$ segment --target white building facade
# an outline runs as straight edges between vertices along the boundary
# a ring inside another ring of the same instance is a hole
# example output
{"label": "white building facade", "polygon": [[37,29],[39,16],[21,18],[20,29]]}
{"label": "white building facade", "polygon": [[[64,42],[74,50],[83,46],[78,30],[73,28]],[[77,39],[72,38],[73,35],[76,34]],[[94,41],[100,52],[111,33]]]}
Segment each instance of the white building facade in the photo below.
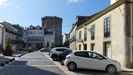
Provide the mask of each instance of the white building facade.
{"label": "white building facade", "polygon": [[44,37],[44,30],[39,26],[34,27],[34,26],[31,25],[31,26],[26,29],[25,32],[25,36],[23,37],[27,38],[25,41],[25,42],[26,45],[24,46],[28,47],[32,47],[34,49],[39,49],[43,47]]}
{"label": "white building facade", "polygon": [[19,44],[22,46],[22,44],[20,44],[20,42],[22,42],[23,41],[18,41],[21,39],[17,39],[15,38],[20,36],[19,35],[18,30],[14,27],[12,26],[14,25],[7,22],[3,21],[4,22],[0,22],[0,44],[4,49],[5,51],[5,47],[6,49],[8,39],[12,40],[11,41],[12,49],[14,51],[18,49],[17,47],[18,45]]}
{"label": "white building facade", "polygon": [[70,38],[69,36],[70,41],[69,39],[69,45],[70,49],[75,50],[77,49],[76,44],[76,27],[78,27],[74,24],[72,29],[70,33],[69,32]]}
{"label": "white building facade", "polygon": [[45,48],[49,48],[50,49],[54,47],[54,38],[55,38],[52,31],[45,31],[44,34],[44,44],[43,44]]}

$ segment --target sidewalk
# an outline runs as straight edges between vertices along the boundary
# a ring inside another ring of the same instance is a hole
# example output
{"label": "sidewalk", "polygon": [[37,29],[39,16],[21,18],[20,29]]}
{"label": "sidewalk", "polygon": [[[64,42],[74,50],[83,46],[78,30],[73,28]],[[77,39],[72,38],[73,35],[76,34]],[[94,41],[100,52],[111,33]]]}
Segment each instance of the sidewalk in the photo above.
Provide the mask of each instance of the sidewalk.
{"label": "sidewalk", "polygon": [[28,52],[22,51],[16,51],[14,52],[13,53],[13,57],[20,57]]}
{"label": "sidewalk", "polygon": [[122,68],[122,71],[125,72],[133,72],[133,69],[127,68]]}
{"label": "sidewalk", "polygon": [[14,51],[12,56],[5,56],[1,53],[0,52],[0,56],[9,57],[9,58],[12,57],[19,57],[27,53],[28,52],[22,51]]}
{"label": "sidewalk", "polygon": [[1,52],[0,55],[0,63],[2,63],[6,61],[8,61],[13,58],[17,58],[22,56],[23,55],[27,53],[23,51],[17,51],[13,52],[13,55],[11,56],[4,56]]}
{"label": "sidewalk", "polygon": [[58,62],[53,62],[53,60],[49,57],[48,53],[44,53],[45,56],[49,59],[55,64],[57,64],[55,65],[59,67],[57,68],[59,68],[68,75],[77,75],[75,72],[69,71],[68,70],[65,66],[63,66]]}

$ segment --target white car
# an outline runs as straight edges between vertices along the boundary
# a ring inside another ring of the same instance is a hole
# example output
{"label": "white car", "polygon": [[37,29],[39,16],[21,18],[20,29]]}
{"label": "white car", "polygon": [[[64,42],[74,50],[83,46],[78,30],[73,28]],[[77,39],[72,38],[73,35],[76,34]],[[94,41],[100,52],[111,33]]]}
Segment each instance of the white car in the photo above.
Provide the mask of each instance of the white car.
{"label": "white car", "polygon": [[67,55],[65,61],[64,60],[64,65],[67,66],[68,70],[73,71],[78,68],[89,69],[100,70],[107,71],[109,73],[113,73],[121,71],[121,67],[120,63],[112,59],[110,59],[95,52],[91,51],[75,51],[71,53],[72,54]]}
{"label": "white car", "polygon": [[63,47],[54,47],[56,48],[52,48],[50,52],[49,50],[49,54],[51,58],[55,61],[58,60],[58,56],[61,52],[62,53],[67,50],[71,50],[69,48]]}
{"label": "white car", "polygon": [[51,50],[48,48],[42,48],[41,47],[40,52],[49,52]]}

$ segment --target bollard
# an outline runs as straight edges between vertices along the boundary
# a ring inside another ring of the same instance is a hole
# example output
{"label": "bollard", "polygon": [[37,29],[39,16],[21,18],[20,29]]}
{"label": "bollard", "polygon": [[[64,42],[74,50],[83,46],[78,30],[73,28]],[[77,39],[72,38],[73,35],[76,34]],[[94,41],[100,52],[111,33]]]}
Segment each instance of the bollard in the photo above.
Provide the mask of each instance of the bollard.
{"label": "bollard", "polygon": [[6,64],[9,64],[9,61],[5,61]]}
{"label": "bollard", "polygon": [[16,58],[12,58],[12,61],[16,60],[14,59]]}
{"label": "bollard", "polygon": [[9,62],[12,62],[14,60],[10,59],[9,58]]}
{"label": "bollard", "polygon": [[2,67],[6,65],[4,63],[0,63],[0,67],[1,65]]}

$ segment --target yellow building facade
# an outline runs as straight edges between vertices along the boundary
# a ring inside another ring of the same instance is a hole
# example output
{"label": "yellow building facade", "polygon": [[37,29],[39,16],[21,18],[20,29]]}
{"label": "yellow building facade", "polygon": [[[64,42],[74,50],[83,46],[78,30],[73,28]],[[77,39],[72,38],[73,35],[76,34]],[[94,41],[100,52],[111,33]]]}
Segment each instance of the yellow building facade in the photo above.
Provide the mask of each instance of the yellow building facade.
{"label": "yellow building facade", "polygon": [[77,26],[75,32],[76,30],[76,49],[79,50],[91,50],[99,53],[108,57],[116,60],[120,62],[123,68],[124,67],[133,67],[133,31],[133,1],[131,0],[120,0],[118,1],[104,10],[94,15],[86,21],[80,25]]}

